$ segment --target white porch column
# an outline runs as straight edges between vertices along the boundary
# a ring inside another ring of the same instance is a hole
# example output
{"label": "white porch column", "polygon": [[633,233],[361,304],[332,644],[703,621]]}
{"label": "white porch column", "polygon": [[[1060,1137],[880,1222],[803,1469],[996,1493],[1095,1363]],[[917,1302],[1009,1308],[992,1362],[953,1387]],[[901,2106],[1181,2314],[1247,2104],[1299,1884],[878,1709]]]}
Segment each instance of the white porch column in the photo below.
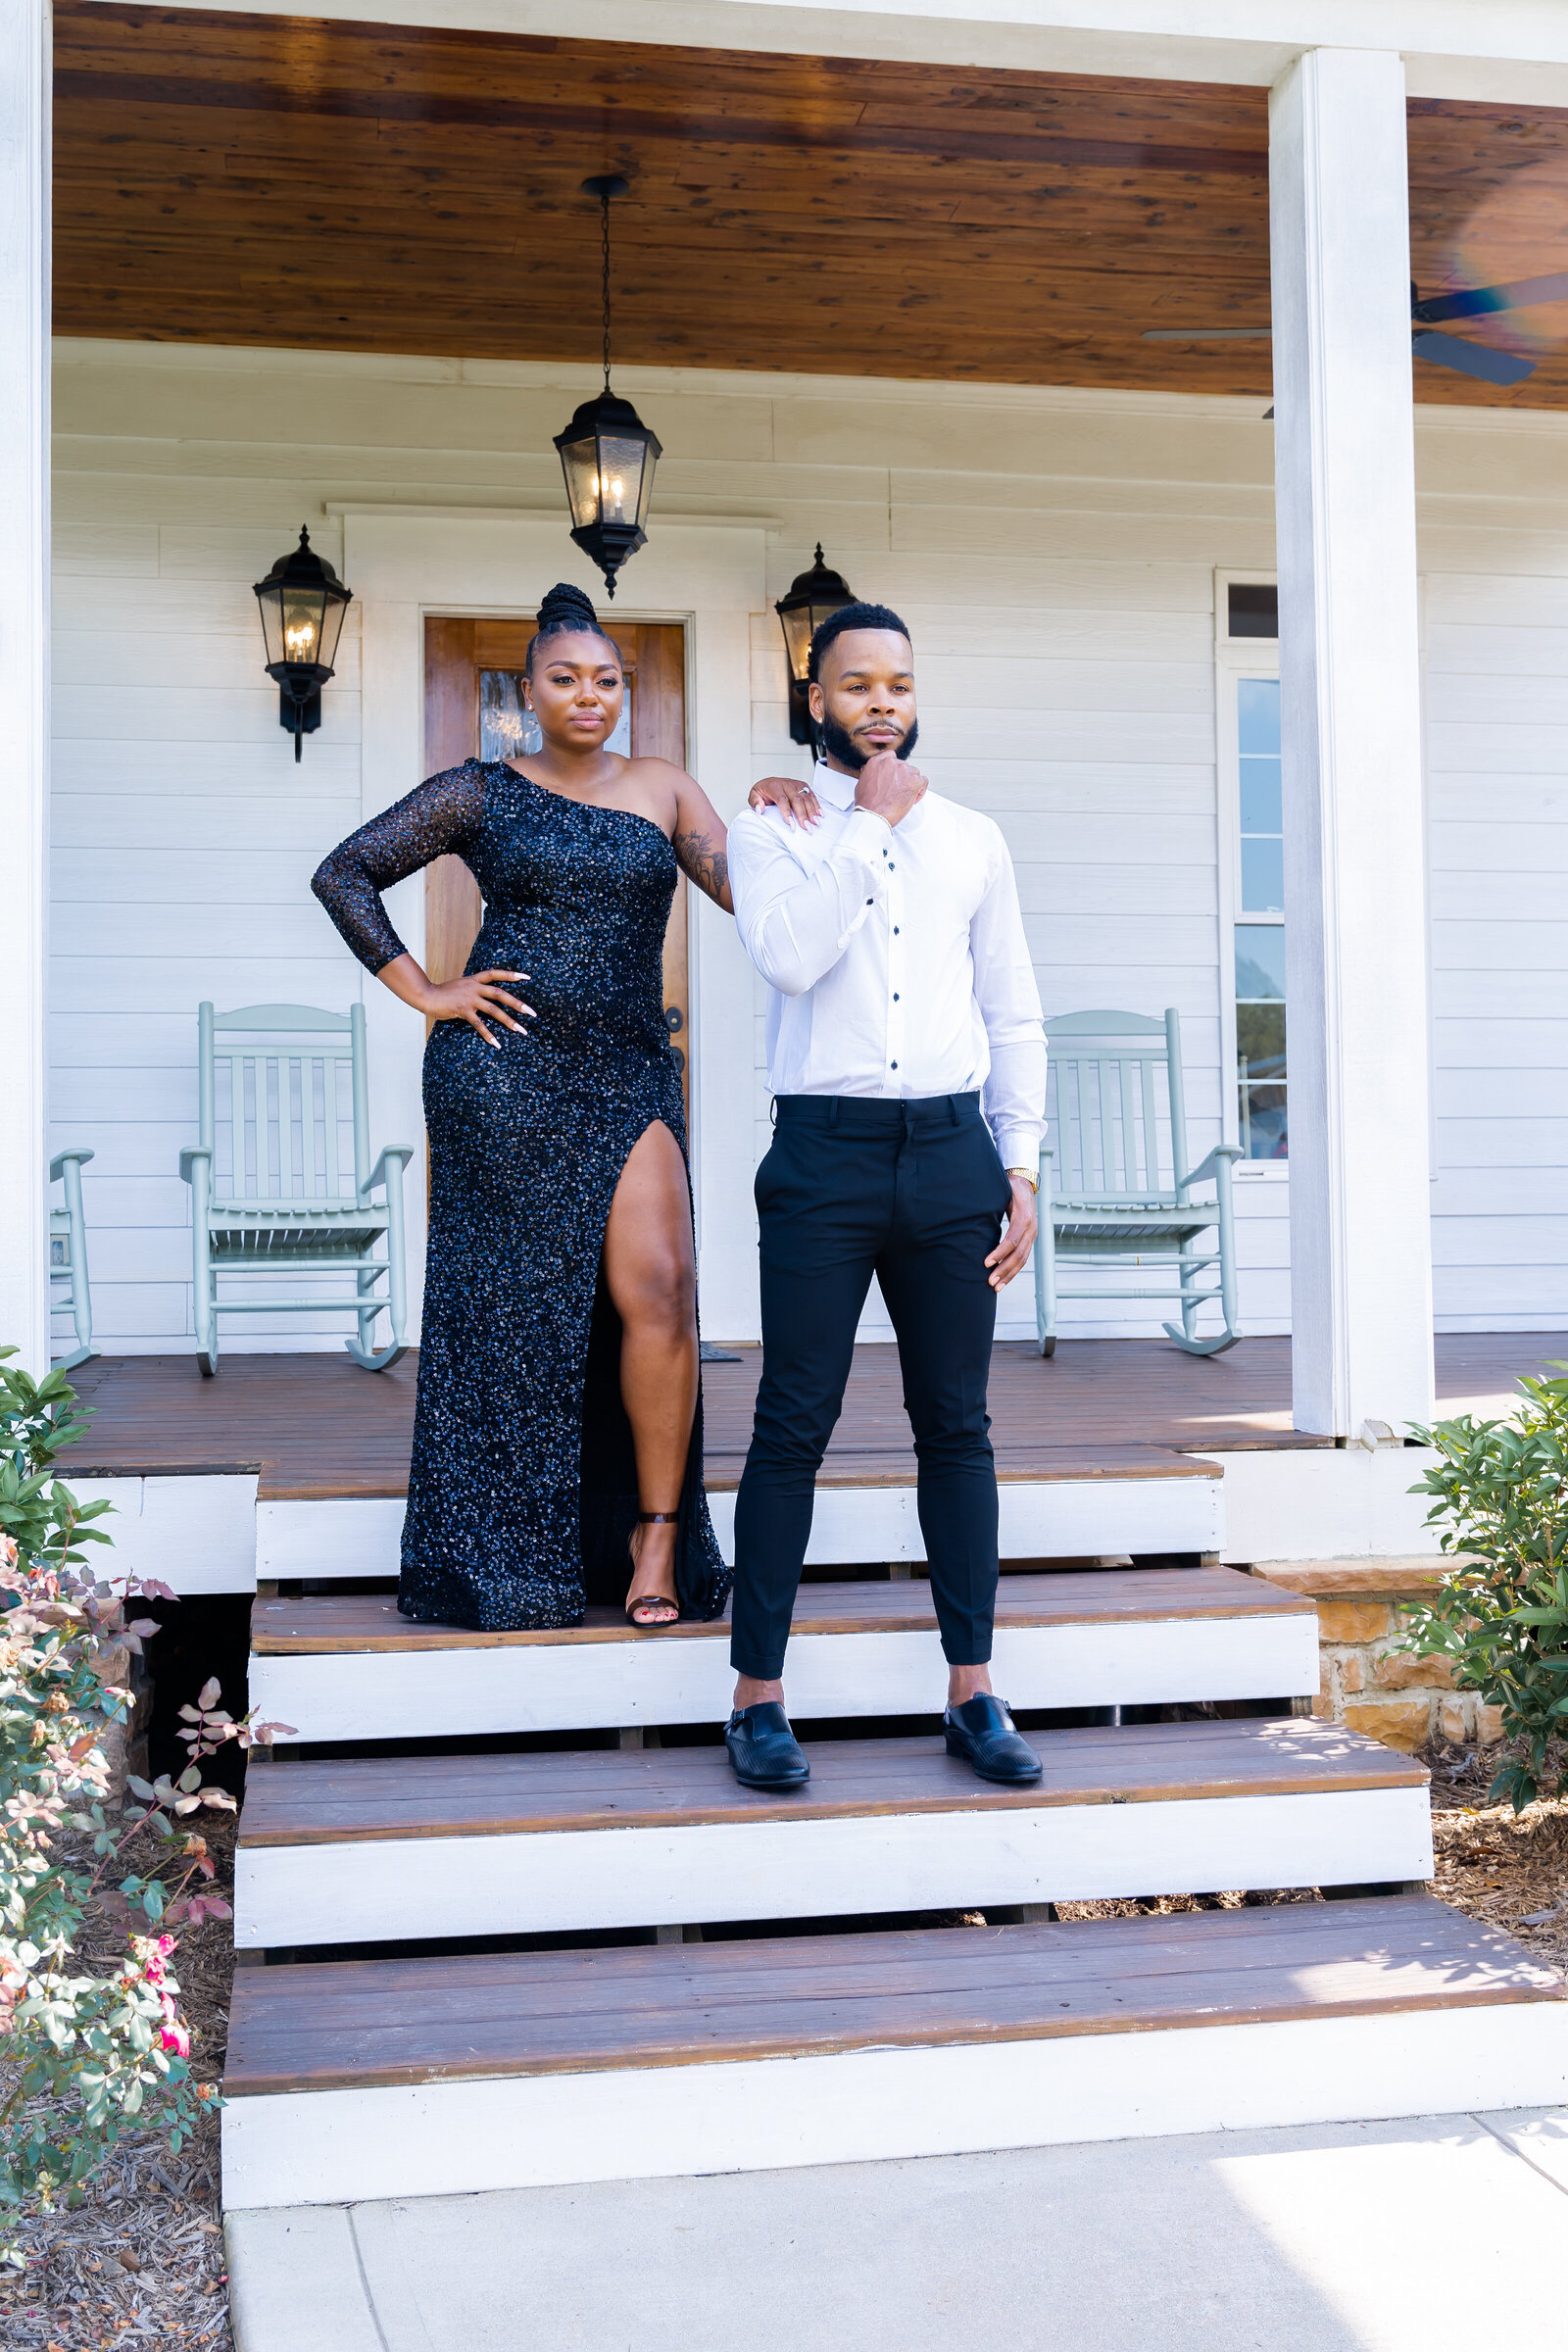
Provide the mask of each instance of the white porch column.
{"label": "white porch column", "polygon": [[0,1344],[20,1345],[24,1367],[41,1376],[49,1362],[44,1004],[47,858],[49,548],[49,20],[45,0],[0,0],[0,512],[9,516],[0,574],[0,1018],[5,1045],[0,1067]]}
{"label": "white porch column", "polygon": [[1286,878],[1294,1416],[1298,1429],[1354,1439],[1369,1420],[1398,1434],[1433,1411],[1426,964],[1404,75],[1396,54],[1324,49],[1305,53],[1270,93],[1270,208]]}

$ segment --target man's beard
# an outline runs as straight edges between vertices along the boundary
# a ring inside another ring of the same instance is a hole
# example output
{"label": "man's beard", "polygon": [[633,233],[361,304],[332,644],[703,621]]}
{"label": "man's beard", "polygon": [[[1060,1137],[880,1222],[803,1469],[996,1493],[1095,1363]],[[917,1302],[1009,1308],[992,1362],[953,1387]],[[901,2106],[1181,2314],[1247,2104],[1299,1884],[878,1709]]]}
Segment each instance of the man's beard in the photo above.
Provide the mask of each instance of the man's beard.
{"label": "man's beard", "polygon": [[[816,723],[821,751],[857,771],[860,770],[873,755],[860,749],[849,731],[825,713]],[[917,740],[919,723],[916,719],[894,750],[894,756],[902,760],[910,756]]]}

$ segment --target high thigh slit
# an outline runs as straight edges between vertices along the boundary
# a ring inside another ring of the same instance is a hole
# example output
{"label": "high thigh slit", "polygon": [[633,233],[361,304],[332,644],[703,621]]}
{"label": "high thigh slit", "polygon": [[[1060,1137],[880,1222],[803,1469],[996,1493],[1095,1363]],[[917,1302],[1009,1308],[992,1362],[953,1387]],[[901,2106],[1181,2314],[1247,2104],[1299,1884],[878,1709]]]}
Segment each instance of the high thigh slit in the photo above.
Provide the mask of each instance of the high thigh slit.
{"label": "high thigh slit", "polygon": [[[377,893],[438,855],[456,850],[476,875],[486,907],[468,968],[528,973],[518,991],[538,1013],[524,1036],[497,1028],[495,1049],[463,1020],[436,1023],[424,1053],[424,1100],[431,1167],[430,1224],[416,1410],[398,1598],[406,1617],[483,1630],[547,1629],[580,1624],[587,1601],[620,1603],[632,1576],[628,1544],[638,1506],[635,1452],[619,1386],[619,1321],[603,1276],[603,1250],[612,1200],[632,1151],[650,1124],[666,1123],[689,1167],[679,1073],[663,1018],[661,951],[678,868],[663,830],[639,814],[568,801],[499,763],[471,762],[427,784],[345,842],[321,867],[315,886],[351,945],[372,970],[403,951]],[[677,1527],[676,1591],[683,1616],[717,1617],[729,1592],[703,1488],[700,1381]]]}

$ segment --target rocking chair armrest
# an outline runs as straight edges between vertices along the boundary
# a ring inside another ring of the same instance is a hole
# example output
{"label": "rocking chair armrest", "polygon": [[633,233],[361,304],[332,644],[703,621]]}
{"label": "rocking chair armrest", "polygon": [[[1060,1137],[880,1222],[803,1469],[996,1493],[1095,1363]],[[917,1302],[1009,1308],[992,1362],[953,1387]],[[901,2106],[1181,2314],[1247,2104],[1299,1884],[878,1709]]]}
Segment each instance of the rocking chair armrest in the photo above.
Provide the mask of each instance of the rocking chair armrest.
{"label": "rocking chair armrest", "polygon": [[84,1164],[95,1157],[94,1150],[83,1148],[72,1148],[51,1158],[49,1173],[51,1183],[59,1181],[69,1163]]}
{"label": "rocking chair armrest", "polygon": [[415,1155],[413,1147],[390,1147],[383,1150],[367,1180],[364,1190],[366,1197],[379,1187],[400,1179],[403,1169]]}
{"label": "rocking chair armrest", "polygon": [[181,1150],[179,1156],[179,1172],[182,1179],[189,1184],[193,1182],[192,1170],[197,1161],[205,1162],[210,1170],[214,1154],[212,1149],[207,1147],[186,1147]]}
{"label": "rocking chair armrest", "polygon": [[1202,1161],[1184,1178],[1182,1189],[1216,1178],[1220,1160],[1234,1161],[1246,1156],[1241,1146],[1221,1143],[1212,1149]]}

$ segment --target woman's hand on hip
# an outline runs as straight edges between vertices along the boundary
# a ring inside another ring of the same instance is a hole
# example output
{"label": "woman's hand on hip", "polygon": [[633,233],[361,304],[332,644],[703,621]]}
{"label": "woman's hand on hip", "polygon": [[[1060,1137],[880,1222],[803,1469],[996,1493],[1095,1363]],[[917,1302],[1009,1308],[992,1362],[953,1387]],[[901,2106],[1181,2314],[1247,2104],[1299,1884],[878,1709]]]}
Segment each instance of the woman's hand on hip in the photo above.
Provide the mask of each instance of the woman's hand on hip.
{"label": "woman's hand on hip", "polygon": [[485,1024],[487,1019],[523,1037],[529,1033],[514,1014],[536,1019],[535,1010],[510,992],[504,984],[527,981],[529,975],[509,971],[487,970],[441,984],[430,983],[419,1008],[432,1020],[465,1020],[488,1043],[497,1048],[500,1042]]}

